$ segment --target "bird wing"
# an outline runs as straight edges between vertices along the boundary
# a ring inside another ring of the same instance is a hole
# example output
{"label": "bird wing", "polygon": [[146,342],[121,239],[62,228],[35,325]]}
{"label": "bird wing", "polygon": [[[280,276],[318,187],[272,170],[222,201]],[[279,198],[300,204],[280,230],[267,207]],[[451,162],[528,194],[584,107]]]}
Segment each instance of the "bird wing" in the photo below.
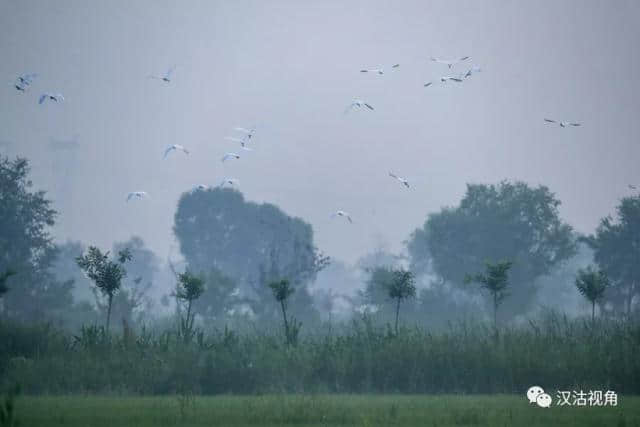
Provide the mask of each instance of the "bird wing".
{"label": "bird wing", "polygon": [[365,106],[371,110],[374,110],[374,108],[370,105],[366,103],[364,103]]}
{"label": "bird wing", "polygon": [[368,70],[364,69],[359,71],[362,73],[366,73],[370,71]]}
{"label": "bird wing", "polygon": [[352,218],[351,219],[350,215],[346,214],[346,216],[349,222],[352,223],[353,223]]}
{"label": "bird wing", "polygon": [[398,178],[399,177],[391,172],[389,172],[389,176],[393,178],[398,179]]}
{"label": "bird wing", "polygon": [[176,148],[172,145],[172,146],[167,147],[164,153],[163,158],[166,158],[169,153]]}
{"label": "bird wing", "polygon": [[467,60],[471,57],[468,56],[465,56],[461,58],[460,57],[459,62],[461,62]]}
{"label": "bird wing", "polygon": [[556,121],[551,119],[545,118],[544,121],[546,122],[553,123],[557,123]]}
{"label": "bird wing", "polygon": [[42,104],[48,96],[48,94],[42,94],[39,99],[39,104]]}
{"label": "bird wing", "polygon": [[428,86],[432,85],[432,82],[428,82],[424,84],[424,87],[428,87]]}
{"label": "bird wing", "polygon": [[581,126],[581,124],[579,123],[568,123],[572,126]]}
{"label": "bird wing", "polygon": [[172,67],[166,72],[165,77],[167,79],[169,79],[174,71],[175,67],[174,65],[173,67]]}
{"label": "bird wing", "polygon": [[401,64],[395,64],[390,68],[398,68],[400,65]]}

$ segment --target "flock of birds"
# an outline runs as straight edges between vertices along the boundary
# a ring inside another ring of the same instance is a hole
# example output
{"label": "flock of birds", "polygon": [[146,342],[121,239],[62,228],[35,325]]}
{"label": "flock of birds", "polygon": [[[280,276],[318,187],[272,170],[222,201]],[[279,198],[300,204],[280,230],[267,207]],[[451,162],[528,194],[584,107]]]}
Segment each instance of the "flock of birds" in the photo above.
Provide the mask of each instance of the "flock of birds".
{"label": "flock of birds", "polygon": [[[231,136],[225,136],[225,140],[238,144],[240,149],[246,151],[253,151],[251,145],[256,133],[256,126],[250,128],[238,127],[233,128],[237,135]],[[442,76],[439,80],[443,84],[450,82],[461,83],[474,74],[481,72],[481,68],[477,66],[471,66],[464,72]],[[33,73],[19,76],[13,85],[17,91],[24,93],[32,86],[37,74]],[[455,59],[448,59],[429,57],[431,62],[444,65],[451,71],[459,64],[465,63],[471,59],[468,55]],[[355,110],[375,111],[374,107],[369,103],[361,99],[356,98],[346,107],[345,114]],[[64,101],[64,97],[61,93],[45,92],[38,97],[38,103],[42,104],[48,101],[54,103],[60,103]],[[190,154],[190,150],[179,144],[173,144],[164,149],[163,160],[175,153]],[[171,83],[175,69],[175,65],[161,75],[151,75],[147,78],[159,80],[166,84]],[[543,118],[545,123],[556,124],[563,128],[581,126],[580,123]],[[132,191],[127,194],[126,201],[148,198],[149,194],[145,191]],[[390,171],[388,176],[397,181],[407,189],[411,188],[408,180]],[[217,187],[236,186],[240,183],[236,178],[225,177]],[[344,218],[351,224],[353,220],[349,213],[343,210],[337,210],[330,217],[335,218]],[[220,161],[225,162],[242,158],[237,152],[225,152]],[[365,68],[359,72],[383,76],[385,72],[383,68]],[[193,190],[208,190],[208,186],[199,183]],[[397,70],[401,65],[397,63],[390,66],[392,71]],[[427,88],[433,85],[434,81],[428,81],[422,85]],[[638,188],[634,185],[629,185],[630,189],[634,190]]]}

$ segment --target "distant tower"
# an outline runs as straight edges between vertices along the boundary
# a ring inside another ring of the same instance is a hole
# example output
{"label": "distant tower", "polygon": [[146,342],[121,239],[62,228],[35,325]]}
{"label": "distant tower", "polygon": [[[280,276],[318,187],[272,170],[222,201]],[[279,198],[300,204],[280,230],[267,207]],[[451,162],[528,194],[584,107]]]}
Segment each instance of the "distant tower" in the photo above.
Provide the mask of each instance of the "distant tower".
{"label": "distant tower", "polygon": [[79,146],[78,135],[76,134],[71,139],[65,140],[59,140],[52,138],[49,143],[51,166],[50,196],[53,201],[53,206],[59,213],[57,220],[58,227],[61,232],[61,237],[68,237],[72,234],[78,208],[74,197],[76,185],[75,180],[77,177],[77,153]]}

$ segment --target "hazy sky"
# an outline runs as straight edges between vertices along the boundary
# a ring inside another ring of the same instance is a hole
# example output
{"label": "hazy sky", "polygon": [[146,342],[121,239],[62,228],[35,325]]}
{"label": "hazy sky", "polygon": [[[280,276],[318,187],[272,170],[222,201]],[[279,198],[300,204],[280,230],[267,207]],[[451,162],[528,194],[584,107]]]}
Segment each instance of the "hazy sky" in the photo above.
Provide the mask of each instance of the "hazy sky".
{"label": "hazy sky", "polygon": [[[591,233],[601,217],[612,212],[620,197],[629,194],[628,183],[640,184],[640,88],[637,72],[640,68],[640,1],[224,1],[48,1],[0,0],[0,75],[6,82],[0,89],[0,151],[32,159],[35,185],[50,190],[61,212],[56,237],[77,239],[109,248],[115,242],[137,234],[164,258],[173,241],[171,227],[179,194],[200,183],[217,185],[224,176],[237,177],[248,200],[273,202],[289,214],[302,217],[313,225],[317,245],[333,257],[352,261],[380,244],[399,251],[411,230],[422,225],[428,213],[459,202],[467,182],[494,183],[507,178],[548,185],[563,202],[560,213],[579,231]],[[449,74],[446,66],[426,61],[430,56],[455,57],[469,55],[484,71],[463,82],[422,88],[424,82]],[[238,147],[223,139],[234,127],[258,125],[254,151],[233,162],[220,163],[221,155]],[[9,84],[26,71],[40,73],[29,92],[21,94]],[[67,140],[77,133],[79,146],[74,154],[51,151],[50,139]],[[354,96],[370,102],[377,110],[342,114]],[[37,96],[44,91],[63,92],[65,103],[37,105]],[[178,153],[163,161],[163,149],[176,142],[192,150],[188,158]],[[581,128],[564,129],[543,123],[543,117],[582,122]],[[397,64],[401,67],[382,76],[360,74],[359,69]],[[125,204],[126,193],[135,190],[148,191],[152,199]],[[170,85],[146,77],[163,72],[177,65]],[[329,219],[337,208],[351,212],[354,224]],[[409,191],[387,176],[390,170],[407,178],[414,187]]]}

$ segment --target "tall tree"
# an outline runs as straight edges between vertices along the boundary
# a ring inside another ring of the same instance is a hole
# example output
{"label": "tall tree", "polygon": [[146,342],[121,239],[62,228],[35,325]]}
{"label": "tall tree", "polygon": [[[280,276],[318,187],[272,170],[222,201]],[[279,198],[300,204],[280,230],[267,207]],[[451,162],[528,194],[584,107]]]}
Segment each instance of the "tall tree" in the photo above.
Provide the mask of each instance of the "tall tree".
{"label": "tall tree", "polygon": [[395,334],[398,335],[398,324],[401,302],[409,298],[415,297],[416,291],[415,283],[413,273],[402,269],[396,269],[398,270],[393,270],[391,280],[388,289],[388,293],[389,297],[396,300],[395,323]]}
{"label": "tall tree", "polygon": [[558,209],[560,202],[545,186],[533,188],[522,182],[509,183],[505,181],[495,185],[468,185],[466,193],[459,206],[442,210],[429,216],[423,227],[413,232],[407,244],[413,272],[435,274],[454,286],[461,286],[464,282],[465,272],[482,270],[484,259],[510,259],[515,263],[511,272],[512,296],[504,311],[508,315],[514,315],[528,308],[535,293],[534,281],[575,254],[575,240],[570,226],[560,220]]}
{"label": "tall tree", "polygon": [[190,270],[204,273],[216,270],[233,279],[249,298],[253,299],[252,308],[259,313],[263,310],[266,286],[276,277],[288,277],[300,296],[306,295],[302,289],[315,278],[316,274],[329,261],[314,247],[312,226],[300,219],[288,216],[273,204],[259,204],[245,201],[241,193],[233,189],[217,189],[186,193],[180,199],[174,220],[174,232],[179,241],[181,250]]}
{"label": "tall tree", "polygon": [[188,270],[183,273],[178,274],[178,283],[176,295],[177,299],[186,305],[186,316],[181,319],[181,332],[184,340],[188,342],[192,338],[194,331],[194,327],[195,313],[192,312],[193,303],[204,293],[204,281],[202,278],[190,273]]}
{"label": "tall tree", "polygon": [[295,290],[287,279],[282,279],[276,281],[270,282],[269,285],[274,297],[280,306],[283,319],[284,330],[287,344],[295,344],[297,339],[299,325],[295,319],[292,319],[292,325],[290,322],[287,311],[289,299]]}
{"label": "tall tree", "polygon": [[71,286],[69,282],[57,282],[50,273],[49,268],[57,253],[49,230],[54,224],[56,213],[51,206],[51,201],[46,198],[45,192],[32,190],[33,185],[29,177],[30,169],[28,160],[21,158],[11,160],[7,157],[0,156],[0,271],[12,270],[20,272],[11,291],[4,296],[4,310],[8,315],[24,320],[34,320],[58,314],[71,303]]}
{"label": "tall tree", "polygon": [[508,261],[494,263],[486,262],[486,272],[465,276],[465,283],[469,283],[473,282],[478,283],[481,287],[489,292],[491,296],[493,311],[494,328],[497,330],[497,321],[498,309],[508,295],[507,288],[509,284],[508,277],[509,271],[512,266],[512,262]]}
{"label": "tall tree", "polygon": [[78,265],[94,283],[99,290],[107,299],[107,306],[106,331],[109,330],[112,306],[114,295],[121,289],[122,280],[127,274],[124,264],[131,259],[131,253],[126,249],[119,252],[116,260],[109,259],[109,252],[103,253],[96,247],[90,246],[87,253],[77,258]]}
{"label": "tall tree", "polygon": [[635,300],[640,293],[640,196],[623,198],[616,210],[617,214],[615,219],[610,216],[602,219],[594,235],[589,237],[587,241],[594,250],[594,258],[599,267],[611,281],[611,287],[607,293],[606,300],[613,305],[619,313],[624,313],[627,317],[631,316]]}
{"label": "tall tree", "polygon": [[595,322],[595,305],[603,299],[606,290],[609,285],[609,282],[606,276],[603,272],[595,270],[591,265],[585,269],[580,269],[575,280],[575,284],[578,290],[592,305],[592,322]]}

